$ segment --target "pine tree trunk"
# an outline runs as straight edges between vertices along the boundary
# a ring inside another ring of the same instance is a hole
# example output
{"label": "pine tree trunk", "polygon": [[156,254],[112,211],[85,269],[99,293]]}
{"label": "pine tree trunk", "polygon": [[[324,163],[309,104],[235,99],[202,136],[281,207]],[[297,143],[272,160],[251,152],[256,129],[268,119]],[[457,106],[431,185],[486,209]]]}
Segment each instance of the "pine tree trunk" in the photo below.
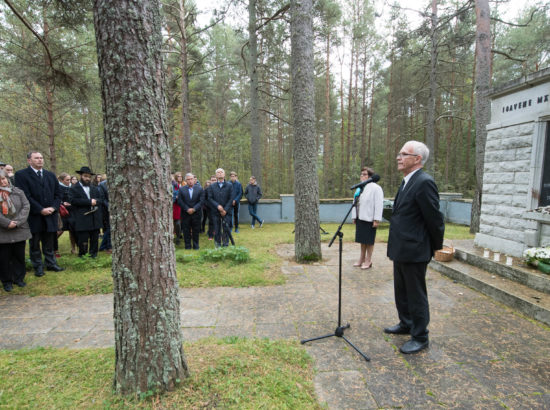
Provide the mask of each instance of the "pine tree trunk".
{"label": "pine tree trunk", "polygon": [[248,27],[249,35],[249,64],[250,86],[250,118],[251,140],[251,172],[256,178],[260,186],[262,186],[261,137],[260,132],[259,101],[258,88],[258,60],[256,24],[256,0],[249,0],[249,23]]}
{"label": "pine tree trunk", "polygon": [[160,7],[158,0],[118,1],[115,9],[110,1],[96,0],[94,6],[94,19],[102,94],[107,167],[111,205],[110,211],[113,245],[112,273],[114,284],[115,369],[114,388],[117,393],[138,395],[150,391],[172,390],[178,382],[189,375],[182,344],[183,340],[180,325],[180,307],[174,255],[172,219],[172,199],[170,181],[170,147],[166,127],[166,109],[164,91],[164,73],[161,56],[162,43]]}
{"label": "pine tree trunk", "polygon": [[187,73],[188,69],[187,58],[187,40],[185,14],[185,5],[184,0],[179,0],[179,22],[178,26],[180,27],[180,55],[181,77],[181,92],[182,114],[182,137],[183,159],[183,168],[184,172],[192,172],[191,147],[191,130],[190,123],[189,100],[189,91],[188,86],[189,82]]}
{"label": "pine tree trunk", "polygon": [[474,233],[479,232],[482,197],[484,162],[485,147],[487,135],[486,127],[489,123],[490,111],[490,102],[488,97],[488,93],[490,85],[491,61],[491,43],[490,20],[490,10],[488,0],[476,0],[476,47],[477,51],[476,56],[476,101],[475,105],[476,119],[476,163],[475,167],[476,175],[476,189],[472,205],[470,232]]}
{"label": "pine tree trunk", "polygon": [[298,262],[321,260],[318,178],[316,167],[315,133],[314,70],[313,61],[313,28],[312,19],[313,11],[312,0],[291,0],[291,64],[293,127],[294,131],[295,203],[295,254]]}
{"label": "pine tree trunk", "polygon": [[[54,112],[54,103],[52,78],[53,74],[51,71],[51,62],[47,53],[44,53],[44,61],[45,67],[48,72],[45,80],[44,91],[45,89],[46,103],[47,129],[49,146],[50,170],[57,175],[57,163],[55,141]],[[49,26],[48,22],[46,20],[46,6],[43,7],[43,39],[45,44],[48,44]]]}
{"label": "pine tree trunk", "polygon": [[332,159],[332,139],[331,130],[330,89],[330,41],[331,37],[330,30],[327,34],[326,45],[326,61],[325,84],[325,126],[323,148],[323,162],[324,190],[325,198],[329,198],[333,192],[333,173],[331,167]]}
{"label": "pine tree trunk", "polygon": [[434,174],[435,163],[434,159],[435,155],[435,147],[436,143],[435,126],[436,96],[437,92],[437,77],[436,73],[437,63],[437,56],[438,52],[437,45],[438,41],[437,36],[437,27],[438,23],[437,10],[437,0],[432,0],[431,29],[430,33],[431,39],[431,54],[429,80],[430,82],[430,94],[428,104],[428,118],[426,130],[426,144],[430,150],[431,154],[428,159],[425,168],[430,174]]}

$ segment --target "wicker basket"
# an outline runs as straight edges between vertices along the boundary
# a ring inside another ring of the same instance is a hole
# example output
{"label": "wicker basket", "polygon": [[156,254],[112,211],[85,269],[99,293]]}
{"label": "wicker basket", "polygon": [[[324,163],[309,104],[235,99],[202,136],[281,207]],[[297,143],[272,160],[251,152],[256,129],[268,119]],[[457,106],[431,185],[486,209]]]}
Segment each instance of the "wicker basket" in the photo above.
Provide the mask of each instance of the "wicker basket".
{"label": "wicker basket", "polygon": [[451,243],[451,245],[449,246],[443,246],[443,248],[439,250],[436,250],[434,254],[434,258],[436,261],[443,262],[448,262],[452,260],[454,255],[454,248]]}

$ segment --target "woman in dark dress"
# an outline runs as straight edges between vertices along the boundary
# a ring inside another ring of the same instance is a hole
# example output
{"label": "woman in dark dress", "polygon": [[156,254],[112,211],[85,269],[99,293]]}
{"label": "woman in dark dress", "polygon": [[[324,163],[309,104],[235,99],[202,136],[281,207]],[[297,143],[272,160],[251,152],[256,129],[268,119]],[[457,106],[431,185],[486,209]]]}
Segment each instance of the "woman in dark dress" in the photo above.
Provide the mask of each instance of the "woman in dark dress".
{"label": "woman in dark dress", "polygon": [[16,187],[12,186],[7,174],[2,170],[0,170],[0,277],[4,290],[8,292],[12,290],[14,282],[19,287],[27,286],[24,280],[26,274],[25,257],[25,250],[26,240],[30,239],[32,236],[27,220],[30,209],[30,205],[23,191]]}
{"label": "woman in dark dress", "polygon": [[[353,207],[352,218],[356,227],[356,234],[355,241],[361,244],[360,256],[359,261],[353,265],[362,269],[370,269],[372,266],[372,256],[376,233],[376,229],[382,219],[383,203],[383,191],[380,186],[373,182],[366,185],[361,193],[359,189],[355,196],[360,195],[357,202],[357,208]],[[360,181],[365,181],[374,175],[374,171],[370,168],[364,167],[361,171]]]}

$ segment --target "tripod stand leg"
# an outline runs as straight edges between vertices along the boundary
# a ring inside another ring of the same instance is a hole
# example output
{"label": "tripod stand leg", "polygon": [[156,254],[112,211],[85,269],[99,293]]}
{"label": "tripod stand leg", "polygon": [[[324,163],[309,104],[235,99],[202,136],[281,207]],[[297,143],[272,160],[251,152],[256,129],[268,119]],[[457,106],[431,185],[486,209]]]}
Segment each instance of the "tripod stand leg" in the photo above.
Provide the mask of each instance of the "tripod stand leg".
{"label": "tripod stand leg", "polygon": [[326,338],[336,336],[335,334],[328,334],[326,335],[317,337],[303,340],[300,341],[301,344],[304,344],[309,342]]}
{"label": "tripod stand leg", "polygon": [[341,336],[352,348],[364,358],[367,362],[371,359],[367,356],[360,350],[349,340],[344,336]]}

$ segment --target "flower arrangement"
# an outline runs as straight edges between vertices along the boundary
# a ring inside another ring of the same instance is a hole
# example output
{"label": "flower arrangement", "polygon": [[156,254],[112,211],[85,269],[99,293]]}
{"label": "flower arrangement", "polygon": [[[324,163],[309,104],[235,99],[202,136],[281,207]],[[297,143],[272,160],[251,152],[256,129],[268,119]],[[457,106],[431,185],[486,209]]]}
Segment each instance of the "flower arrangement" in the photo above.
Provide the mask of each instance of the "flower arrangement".
{"label": "flower arrangement", "polygon": [[550,247],[549,246],[545,247],[540,247],[530,248],[526,249],[523,253],[524,260],[529,264],[535,266],[543,272],[548,273],[550,272]]}

